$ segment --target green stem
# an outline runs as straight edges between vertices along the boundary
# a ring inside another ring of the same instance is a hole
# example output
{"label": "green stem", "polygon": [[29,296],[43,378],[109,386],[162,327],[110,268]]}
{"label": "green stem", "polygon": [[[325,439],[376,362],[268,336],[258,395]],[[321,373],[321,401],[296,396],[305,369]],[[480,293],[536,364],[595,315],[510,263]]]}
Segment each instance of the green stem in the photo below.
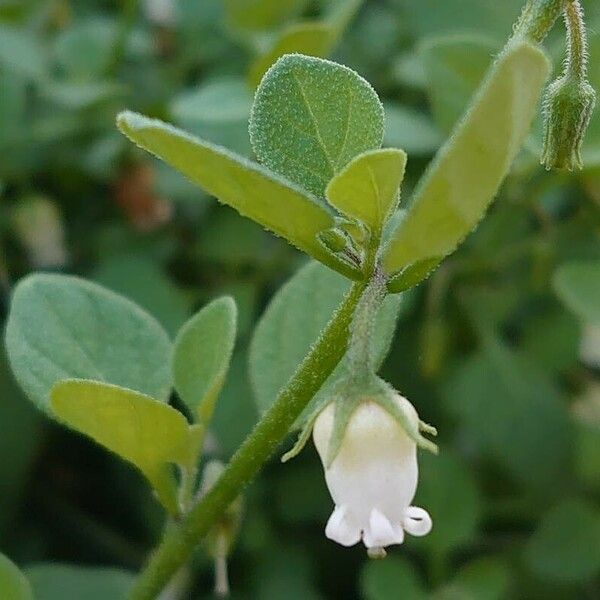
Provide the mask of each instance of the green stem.
{"label": "green stem", "polygon": [[564,12],[564,18],[567,31],[567,55],[565,67],[565,74],[572,75],[579,81],[583,81],[587,80],[587,41],[585,25],[583,17],[583,10],[579,0],[570,0],[566,5]]}
{"label": "green stem", "polygon": [[514,33],[513,38],[518,37],[524,37],[536,43],[541,43],[544,39],[562,12],[566,5],[571,0],[528,0],[517,22],[514,27]]}
{"label": "green stem", "polygon": [[346,350],[351,320],[366,283],[355,283],[310,352],[272,405],[234,455],[226,469],[213,487],[182,519],[169,530],[140,575],[129,596],[130,600],[152,600],[157,596],[175,572],[185,563],[198,543],[228,506],[236,498],[269,458],[286,435],[294,422],[340,361]]}
{"label": "green stem", "polygon": [[351,333],[348,348],[348,364],[350,376],[354,381],[361,380],[367,380],[376,370],[373,362],[373,337],[377,315],[386,296],[386,287],[387,281],[382,270],[377,267],[369,284],[358,303],[351,326]]}

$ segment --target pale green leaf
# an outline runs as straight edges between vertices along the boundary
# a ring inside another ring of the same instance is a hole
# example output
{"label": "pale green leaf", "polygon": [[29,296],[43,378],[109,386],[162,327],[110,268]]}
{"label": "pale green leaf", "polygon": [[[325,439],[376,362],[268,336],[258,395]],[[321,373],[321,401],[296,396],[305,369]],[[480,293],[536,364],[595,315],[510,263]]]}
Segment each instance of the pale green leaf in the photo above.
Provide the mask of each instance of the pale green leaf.
{"label": "pale green leaf", "polygon": [[125,600],[134,580],[134,574],[120,569],[105,567],[93,567],[54,563],[42,563],[33,565],[25,569],[34,591],[36,600],[74,600],[78,599],[93,600]]}
{"label": "pale green leaf", "polygon": [[256,93],[250,123],[251,142],[258,158],[269,168],[295,182],[319,197],[323,196],[328,183],[353,157],[365,151],[380,148],[383,139],[384,123],[383,108],[373,88],[355,72],[344,66],[319,58],[291,54],[283,56],[266,73]]}
{"label": "pale green leaf", "polygon": [[0,552],[0,597],[4,600],[34,600],[33,591],[27,579],[15,564]]}
{"label": "pale green leaf", "polygon": [[177,512],[174,482],[170,473],[170,464],[188,465],[196,459],[195,430],[189,426],[184,416],[172,407],[143,394],[121,387],[79,379],[67,379],[56,384],[51,393],[51,408],[60,421],[79,432],[86,435],[138,468],[156,489],[159,499],[171,513]]}
{"label": "pale green leaf", "polygon": [[6,332],[6,344],[10,365],[21,387],[38,407],[48,412],[50,391],[56,382],[69,378],[93,379],[133,389],[162,400],[167,400],[171,387],[170,365],[171,345],[167,335],[157,321],[132,302],[98,285],[75,277],[52,274],[34,274],[20,281],[14,292]]}
{"label": "pale green leaf", "polygon": [[548,60],[541,50],[527,43],[519,42],[512,44],[496,61],[464,117],[457,126],[452,136],[441,149],[423,177],[414,195],[410,210],[395,232],[384,254],[383,263],[386,272],[392,274],[407,266],[426,259],[444,256],[452,252],[457,246],[479,222],[499,188],[530,127],[549,68]]}
{"label": "pale green leaf", "polygon": [[600,262],[579,262],[563,265],[556,271],[553,282],[557,294],[570,310],[584,320],[595,325],[600,325]]}
{"label": "pale green leaf", "polygon": [[300,53],[306,55],[318,57],[327,57],[337,41],[337,33],[333,25],[323,21],[307,21],[288,26],[280,33],[269,48],[254,61],[250,68],[248,77],[251,87],[257,87],[263,76],[272,64],[283,55],[293,53]]}
{"label": "pale green leaf", "polygon": [[[262,413],[273,403],[279,391],[287,382],[327,324],[349,288],[349,282],[342,277],[312,261],[298,271],[274,296],[256,328],[250,347],[250,377],[258,408]],[[399,297],[388,296],[377,321],[375,339],[376,365],[380,366],[387,354],[394,332],[400,306]],[[326,394],[328,386],[339,377],[340,371],[336,369],[318,395]]]}
{"label": "pale green leaf", "polygon": [[182,399],[202,424],[206,425],[212,416],[217,398],[223,386],[232,356],[236,334],[237,309],[232,297],[223,297],[212,302],[203,308],[182,327],[175,341],[173,359],[173,376],[176,390]]}
{"label": "pale green leaf", "polygon": [[597,507],[579,499],[570,499],[562,502],[544,515],[537,529],[526,546],[526,559],[529,566],[539,577],[554,582],[582,582],[590,579],[600,572],[600,512]]}
{"label": "pale green leaf", "polygon": [[219,146],[197,139],[182,131],[157,120],[149,119],[136,113],[124,112],[118,116],[118,126],[124,134],[141,147],[167,162],[222,202],[235,208],[239,213],[256,221],[330,267],[339,271],[350,277],[358,277],[358,273],[328,253],[317,239],[317,233],[333,226],[334,222],[332,213],[325,204],[286,180],[254,163]]}
{"label": "pale green leaf", "polygon": [[470,99],[483,79],[499,48],[497,43],[485,36],[474,34],[455,35],[428,40],[422,47],[420,51],[425,72],[431,108],[436,123],[443,132],[449,133],[466,108]]}
{"label": "pale green leaf", "polygon": [[404,151],[396,149],[381,149],[365,152],[355,157],[331,180],[326,189],[327,200],[342,213],[351,218],[361,221],[370,227],[373,232],[380,232],[385,223],[396,208],[399,198],[399,189],[404,176],[407,157]]}

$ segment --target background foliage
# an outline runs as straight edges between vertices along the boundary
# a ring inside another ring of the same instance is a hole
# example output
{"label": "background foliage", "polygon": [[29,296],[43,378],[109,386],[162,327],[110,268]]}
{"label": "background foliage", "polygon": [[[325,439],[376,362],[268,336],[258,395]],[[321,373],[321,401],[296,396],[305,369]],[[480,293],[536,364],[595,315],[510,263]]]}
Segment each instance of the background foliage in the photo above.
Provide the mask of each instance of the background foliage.
{"label": "background foliage", "polygon": [[[522,0],[369,0],[365,2],[236,0],[117,2],[97,0],[0,0],[0,280],[4,317],[14,283],[32,270],[81,274],[140,303],[173,335],[194,310],[221,294],[233,295],[238,305],[238,338],[230,372],[218,402],[208,443],[208,455],[227,460],[285,377],[286,364],[268,378],[270,356],[258,356],[247,366],[252,332],[272,295],[306,260],[286,244],[211,199],[168,168],[132,147],[115,129],[114,115],[125,107],[161,118],[250,156],[247,128],[254,84],[278,52],[296,49],[330,56],[356,70],[374,85],[386,108],[385,141],[409,153],[402,202],[409,202],[412,186],[452,126],[519,12]],[[585,171],[576,174],[544,173],[538,163],[540,140],[538,122],[493,208],[475,234],[427,281],[404,298],[398,329],[383,373],[439,431],[440,457],[422,455],[418,504],[430,509],[435,527],[430,537],[409,540],[385,561],[368,561],[362,549],[342,550],[326,540],[322,531],[331,506],[313,447],[283,468],[276,459],[247,493],[245,516],[230,567],[234,598],[497,599],[591,599],[600,597],[600,111],[596,112],[584,151]],[[19,392],[2,356],[0,370],[0,550],[24,567],[40,600],[86,597],[108,598],[127,583],[161,532],[160,510],[137,472],[85,439],[46,420]],[[341,294],[339,275],[306,274],[301,304],[320,319]],[[600,9],[588,0],[591,81],[600,89]],[[195,598],[210,597],[212,565],[200,551],[194,563]],[[280,310],[276,317],[303,335],[313,327]],[[559,65],[564,38],[555,34],[546,46]],[[297,357],[282,338],[282,356],[292,363]],[[87,566],[87,570],[46,565],[49,561]]]}

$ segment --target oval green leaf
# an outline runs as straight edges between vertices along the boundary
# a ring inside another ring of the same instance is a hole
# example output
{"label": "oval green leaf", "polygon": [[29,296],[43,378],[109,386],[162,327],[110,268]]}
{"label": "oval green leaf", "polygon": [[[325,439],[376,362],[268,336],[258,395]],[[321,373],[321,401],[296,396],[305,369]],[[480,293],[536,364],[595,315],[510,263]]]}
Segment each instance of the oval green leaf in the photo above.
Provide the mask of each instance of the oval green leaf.
{"label": "oval green leaf", "polygon": [[217,398],[223,386],[232,356],[236,334],[237,310],[234,300],[230,297],[223,297],[212,302],[203,308],[182,327],[175,341],[173,359],[173,376],[176,390],[182,399],[201,423],[206,425],[212,416]]}
{"label": "oval green leaf", "polygon": [[195,443],[196,430],[190,427],[182,414],[168,405],[143,394],[117,386],[78,379],[71,379],[57,383],[51,393],[51,407],[58,419],[73,429],[89,437],[138,468],[154,487],[161,502],[171,513],[177,513],[176,487],[170,472],[170,464],[190,465],[195,459],[197,447]]}
{"label": "oval green leaf", "polygon": [[168,163],[222,202],[233,207],[242,215],[252,219],[328,266],[352,278],[361,278],[358,272],[326,251],[316,237],[319,232],[331,228],[334,224],[332,211],[321,201],[286,180],[256,164],[219,146],[201,140],[165,123],[127,111],[118,116],[118,126],[125,135],[138,145]]}
{"label": "oval green leaf", "polygon": [[250,135],[253,148],[259,160],[272,170],[288,178],[319,197],[323,197],[328,183],[353,157],[365,151],[380,148],[384,130],[383,108],[375,91],[363,78],[349,68],[324,59],[295,54],[282,56],[267,72],[257,90],[250,121]]}
{"label": "oval green leaf", "polygon": [[6,332],[6,345],[10,364],[18,382],[29,397],[41,409],[49,413],[49,398],[51,389],[56,382],[69,378],[93,379],[133,389],[164,401],[168,398],[171,387],[170,367],[171,344],[166,333],[156,320],[132,302],[98,285],[75,277],[53,274],[36,274],[21,280],[14,292]]}
{"label": "oval green leaf", "polygon": [[508,47],[497,59],[470,107],[450,138],[441,149],[423,177],[414,195],[410,210],[395,232],[384,254],[383,263],[386,272],[391,275],[411,264],[431,258],[444,256],[452,252],[481,219],[500,186],[530,127],[549,68],[549,63],[542,50],[524,42],[517,42]]}
{"label": "oval green leaf", "polygon": [[327,201],[347,216],[363,222],[374,232],[380,232],[388,219],[397,207],[400,186],[404,176],[407,157],[404,151],[392,148],[369,151],[358,155],[339,172],[329,183],[326,190]]}

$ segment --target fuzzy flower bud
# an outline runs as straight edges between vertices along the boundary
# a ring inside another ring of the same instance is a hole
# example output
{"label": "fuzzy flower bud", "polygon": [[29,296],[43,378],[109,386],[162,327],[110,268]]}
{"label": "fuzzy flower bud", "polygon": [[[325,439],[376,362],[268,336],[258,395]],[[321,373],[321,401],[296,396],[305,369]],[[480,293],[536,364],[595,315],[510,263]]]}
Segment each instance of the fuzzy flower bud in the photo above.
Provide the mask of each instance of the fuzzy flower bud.
{"label": "fuzzy flower bud", "polygon": [[[313,439],[325,470],[325,477],[335,508],[326,526],[325,535],[343,546],[351,546],[362,540],[372,557],[385,556],[384,547],[403,543],[405,531],[416,536],[426,535],[432,528],[431,518],[425,510],[411,505],[416,491],[418,478],[417,444],[397,419],[378,401],[365,397],[357,405],[348,419],[339,449],[332,461],[329,447],[334,437],[336,403],[329,403],[314,421]],[[406,416],[412,429],[417,431],[423,426],[410,402],[395,392],[392,400],[399,412]]]}
{"label": "fuzzy flower bud", "polygon": [[585,133],[589,124],[595,104],[596,96],[594,89],[586,80],[566,75],[557,79],[549,85],[544,107],[545,130],[543,151],[541,161],[547,169],[555,168],[573,170],[573,168],[582,168],[581,148]]}

